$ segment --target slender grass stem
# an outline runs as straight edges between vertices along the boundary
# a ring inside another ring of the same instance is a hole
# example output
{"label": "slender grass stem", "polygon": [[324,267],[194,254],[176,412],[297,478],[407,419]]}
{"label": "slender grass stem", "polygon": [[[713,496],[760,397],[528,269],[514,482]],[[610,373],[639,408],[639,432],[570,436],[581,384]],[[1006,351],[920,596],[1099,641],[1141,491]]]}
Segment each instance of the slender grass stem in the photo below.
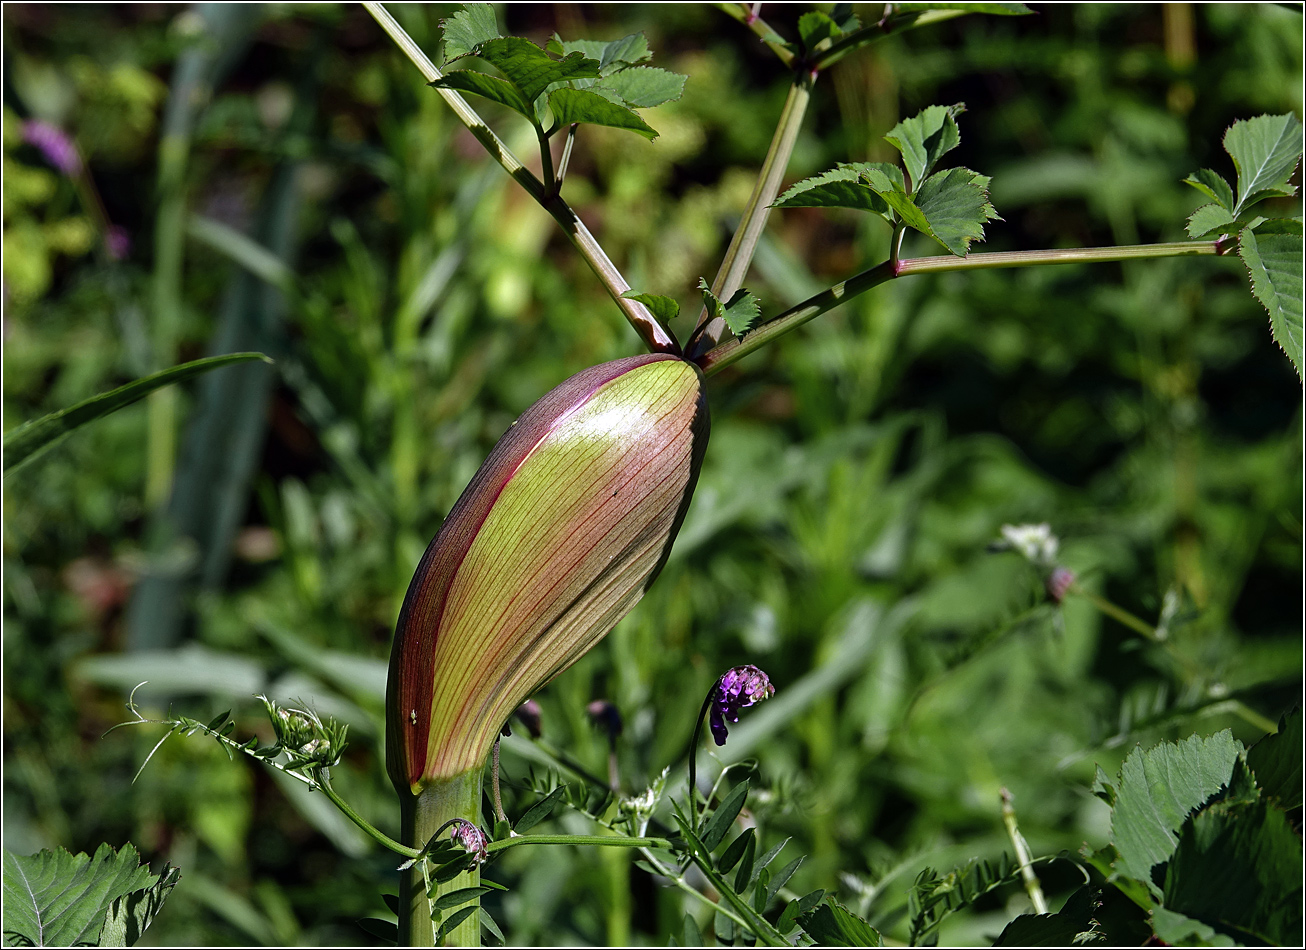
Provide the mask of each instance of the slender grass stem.
{"label": "slender grass stem", "polygon": [[1155,628],[1125,609],[1102,597],[1077,585],[1072,585],[1071,591],[1089,601],[1096,609],[1138,633],[1150,641],[1156,643],[1162,642],[1162,638],[1158,636]]}
{"label": "slender grass stem", "polygon": [[[768,218],[772,204],[777,196],[811,97],[812,76],[804,73],[795,77],[754,188],[719,269],[711,286],[712,293],[723,301],[728,300],[742,285]],[[699,316],[695,330],[685,346],[691,360],[715,346],[727,329],[722,318],[708,318],[708,312],[705,306]]]}
{"label": "slender grass stem", "polygon": [[1035,914],[1042,915],[1049,913],[1048,906],[1038,878],[1034,871],[1028,846],[1018,827],[1011,793],[1004,787],[1001,791],[1003,821],[1016,854],[1023,883],[1034,909]]}
{"label": "slender grass stem", "polygon": [[[679,344],[642,303],[621,297],[630,286],[593,236],[566,202],[541,181],[521,162],[458,92],[437,87],[438,92],[462,122],[492,156],[560,225],[650,351],[680,354]],[[437,81],[443,74],[379,2],[365,2],[364,7],[429,82]]]}
{"label": "slender grass stem", "polygon": [[734,339],[718,345],[694,359],[706,375],[712,375],[784,334],[856,296],[897,277],[921,274],[1053,264],[1098,263],[1183,256],[1218,256],[1230,253],[1234,246],[1233,241],[1178,242],[1116,247],[977,253],[961,257],[944,255],[884,262],[801,302],[750,331],[743,339]]}

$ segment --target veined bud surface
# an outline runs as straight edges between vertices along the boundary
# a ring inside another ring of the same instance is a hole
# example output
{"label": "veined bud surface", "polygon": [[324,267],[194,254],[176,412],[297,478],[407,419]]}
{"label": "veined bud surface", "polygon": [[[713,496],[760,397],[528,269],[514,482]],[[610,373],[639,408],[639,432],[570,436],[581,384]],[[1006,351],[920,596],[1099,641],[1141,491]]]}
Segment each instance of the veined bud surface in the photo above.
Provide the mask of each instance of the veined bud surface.
{"label": "veined bud surface", "polygon": [[612,629],[639,600],[665,562],[692,495],[708,438],[709,420],[701,373],[694,365],[665,353],[601,363],[572,377],[531,406],[496,444],[423,555],[401,609],[391,656],[387,695],[387,766],[395,787],[416,793],[431,782],[450,778],[481,766],[500,727],[526,698],[569,666]]}

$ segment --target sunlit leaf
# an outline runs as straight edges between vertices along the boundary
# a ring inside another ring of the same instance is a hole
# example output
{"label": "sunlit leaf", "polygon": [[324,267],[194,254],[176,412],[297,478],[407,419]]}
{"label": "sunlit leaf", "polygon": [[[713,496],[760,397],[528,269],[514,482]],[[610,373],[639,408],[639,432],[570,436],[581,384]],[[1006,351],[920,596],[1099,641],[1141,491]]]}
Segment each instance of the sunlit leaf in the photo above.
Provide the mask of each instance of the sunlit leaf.
{"label": "sunlit leaf", "polygon": [[599,63],[579,52],[570,53],[560,60],[555,59],[530,41],[519,37],[500,37],[482,44],[476,52],[479,57],[499,69],[528,103],[532,103],[550,84],[580,78],[597,78],[599,74]]}
{"label": "sunlit leaf", "polygon": [[655,318],[665,325],[678,316],[680,309],[678,302],[672,298],[666,296],[643,293],[639,293],[633,290],[628,290],[620,296],[640,302],[650,309]]}
{"label": "sunlit leaf", "polygon": [[754,326],[760,316],[760,304],[757,298],[745,289],[741,288],[726,302],[721,302],[711,291],[704,278],[700,278],[699,287],[705,306],[713,317],[724,320],[736,337],[741,337]]}
{"label": "sunlit leaf", "polygon": [[1239,253],[1251,276],[1253,293],[1269,313],[1272,336],[1293,362],[1299,377],[1303,379],[1303,343],[1306,338],[1303,329],[1303,285],[1302,262],[1303,244],[1302,225],[1300,221],[1284,219],[1266,222],[1256,229],[1245,228],[1239,238]]}
{"label": "sunlit leaf", "polygon": [[1235,220],[1229,210],[1220,204],[1212,203],[1200,207],[1189,217],[1186,228],[1190,237],[1196,239],[1207,235],[1218,230],[1225,229],[1227,225],[1234,224]]}
{"label": "sunlit leaf", "polygon": [[636,132],[650,140],[656,138],[657,132],[645,123],[637,113],[593,89],[575,89],[563,87],[555,90],[549,94],[548,101],[556,123],[560,126],[583,122]]}
{"label": "sunlit leaf", "polygon": [[952,168],[929,177],[920,186],[914,201],[929,226],[924,231],[957,256],[965,256],[972,240],[984,240],[984,225],[987,220],[1001,220],[988,199],[987,189],[990,179],[964,168]]}
{"label": "sunlit leaf", "polygon": [[601,79],[594,86],[612,91],[631,107],[640,108],[654,107],[681,97],[687,76],[658,68],[641,66],[623,69]]}
{"label": "sunlit leaf", "polygon": [[959,144],[960,136],[956,118],[966,110],[963,102],[948,106],[930,106],[911,118],[899,122],[884,138],[899,149],[914,188],[919,189],[923,180],[942,156]]}
{"label": "sunlit leaf", "polygon": [[1184,181],[1212,199],[1231,213],[1234,206],[1234,198],[1232,188],[1224,178],[1210,169],[1202,169],[1189,175]]}
{"label": "sunlit leaf", "polygon": [[1294,194],[1296,189],[1287,182],[1297,165],[1303,149],[1303,127],[1293,114],[1271,116],[1267,115],[1234,122],[1226,132],[1223,142],[1237,169],[1238,202],[1233,211],[1235,218],[1252,204],[1265,197]]}
{"label": "sunlit leaf", "polygon": [[510,82],[470,69],[461,69],[445,73],[441,78],[429,83],[433,87],[451,89],[484,97],[509,107],[530,120],[533,113],[529,105],[518,90]]}
{"label": "sunlit leaf", "polygon": [[492,6],[488,3],[472,3],[464,5],[459,12],[443,21],[444,63],[471,54],[481,44],[500,37],[496,19]]}

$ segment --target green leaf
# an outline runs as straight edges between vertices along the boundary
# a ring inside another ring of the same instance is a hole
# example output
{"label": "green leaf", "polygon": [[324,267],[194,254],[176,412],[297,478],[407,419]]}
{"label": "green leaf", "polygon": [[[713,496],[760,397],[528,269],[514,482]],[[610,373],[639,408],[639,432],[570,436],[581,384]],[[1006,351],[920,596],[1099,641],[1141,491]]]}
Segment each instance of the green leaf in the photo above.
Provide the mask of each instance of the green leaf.
{"label": "green leaf", "polygon": [[587,58],[599,60],[601,76],[621,68],[649,60],[653,54],[648,48],[646,36],[642,32],[631,34],[610,42],[590,40],[563,41],[555,34],[547,46],[547,50],[560,56],[573,52],[582,52]]}
{"label": "green leaf", "polygon": [[396,944],[398,940],[398,928],[395,922],[379,918],[363,918],[356,921],[358,926],[371,935],[390,944]]}
{"label": "green leaf", "polygon": [[181,364],[140,379],[108,392],[90,398],[65,409],[25,423],[4,434],[4,469],[6,473],[35,458],[52,447],[78,427],[140,400],[151,392],[171,383],[179,382],[223,366],[254,360],[272,361],[263,354],[246,352],[212,357]]}
{"label": "green leaf", "polygon": [[1112,817],[1112,840],[1120,856],[1117,867],[1140,881],[1150,882],[1152,866],[1169,858],[1177,843],[1177,833],[1191,810],[1203,803],[1226,784],[1241,747],[1228,729],[1210,737],[1193,736],[1181,742],[1166,742],[1146,751],[1137,749],[1130,753],[1121,766],[1117,784],[1117,798]]}
{"label": "green leaf", "polygon": [[1189,184],[1231,212],[1234,206],[1234,198],[1232,188],[1224,178],[1210,169],[1202,169],[1185,178],[1183,182]]}
{"label": "green leaf", "polygon": [[[801,15],[798,22],[798,30],[804,48],[809,52],[814,51],[819,44],[827,40],[835,40],[843,37],[847,31],[830,16],[820,11],[811,11]],[[852,19],[856,24],[856,17]],[[852,29],[856,28],[855,24]]]}
{"label": "green leaf", "polygon": [[1277,801],[1278,807],[1288,810],[1302,806],[1303,765],[1302,760],[1303,734],[1302,712],[1299,707],[1281,717],[1277,733],[1265,736],[1248,750],[1246,760],[1266,798]]}
{"label": "green leaf", "polygon": [[613,93],[630,106],[636,108],[654,107],[667,102],[680,99],[687,79],[685,75],[654,67],[639,66],[623,69],[601,79],[591,88],[604,89]]}
{"label": "green leaf", "polygon": [[1163,899],[1167,908],[1209,925],[1242,941],[1250,940],[1290,946],[1302,942],[1302,842],[1288,822],[1286,813],[1263,801],[1254,803],[1216,804],[1191,817],[1182,828],[1174,855],[1167,866]]}
{"label": "green leaf", "polygon": [[444,945],[444,938],[466,919],[478,911],[478,907],[474,906],[465,907],[451,914],[439,927],[439,935],[441,939],[441,945]]}
{"label": "green leaf", "polygon": [[658,321],[665,325],[678,316],[680,309],[678,302],[672,298],[660,295],[641,293],[631,290],[622,293],[622,297],[638,301],[647,307]]}
{"label": "green leaf", "polygon": [[633,131],[651,140],[657,137],[657,132],[645,123],[637,113],[595,91],[562,87],[550,93],[547,99],[556,123],[561,127],[577,122],[587,122],[598,125]]}
{"label": "green leaf", "polygon": [[528,40],[518,37],[500,37],[486,42],[477,49],[476,55],[498,68],[516,88],[527,103],[532,103],[550,84],[580,78],[597,78],[599,74],[599,63],[579,52],[572,52],[557,61]]}
{"label": "green leaf", "polygon": [[758,861],[756,866],[758,871],[764,869],[770,865],[791,839],[786,837],[770,849]]}
{"label": "green leaf", "polygon": [[704,946],[704,943],[701,931],[692,915],[686,913],[683,922],[683,945],[686,947],[699,947]]}
{"label": "green leaf", "polygon": [[[837,168],[795,183],[772,206],[777,208],[810,207],[838,207],[871,212],[887,216],[890,208],[876,189],[868,183],[867,172],[872,163],[841,164]],[[881,174],[888,176],[891,169],[901,175],[895,167],[880,163],[873,163]]]}
{"label": "green leaf", "polygon": [[443,894],[433,902],[434,909],[442,911],[454,908],[477,899],[484,894],[490,892],[491,888],[480,886],[473,886],[456,889]]}
{"label": "green leaf", "polygon": [[806,855],[800,855],[777,872],[766,885],[766,895],[759,910],[764,910],[777,893],[791,878],[806,859]]}
{"label": "green leaf", "polygon": [[[754,865],[756,850],[756,838],[752,834],[748,834],[746,846],[734,882],[734,890],[738,893],[743,893],[750,884]],[[728,870],[722,867],[722,871]],[[753,828],[747,831],[752,832]]]}
{"label": "green leaf", "polygon": [[488,3],[469,3],[453,16],[443,21],[444,59],[445,64],[455,59],[473,54],[476,48],[481,44],[500,37],[496,19],[492,6]]}
{"label": "green leaf", "polygon": [[523,833],[548,817],[554,809],[567,790],[566,785],[556,787],[546,796],[530,808],[516,823],[515,830],[519,833]]}
{"label": "green leaf", "polygon": [[1235,219],[1228,209],[1217,203],[1202,205],[1189,217],[1186,227],[1189,237],[1196,239],[1207,235],[1215,231],[1223,229],[1227,230],[1226,226],[1235,223]]}
{"label": "green leaf", "polygon": [[1268,311],[1273,338],[1293,362],[1299,377],[1303,379],[1303,324],[1302,225],[1300,221],[1279,219],[1265,222],[1258,229],[1246,228],[1240,234],[1239,254],[1250,273],[1253,293]]}
{"label": "green leaf", "polygon": [[98,945],[102,947],[128,947],[136,944],[155,917],[180,877],[180,869],[167,865],[151,886],[122,896],[114,900],[106,914]]}
{"label": "green leaf", "polygon": [[1159,906],[1152,910],[1151,921],[1156,938],[1171,946],[1231,946],[1235,943],[1231,938],[1218,935],[1214,929],[1200,922]]}
{"label": "green leaf", "polygon": [[865,921],[853,914],[836,901],[831,900],[800,918],[800,922],[805,932],[819,946],[854,946],[879,947],[883,945],[881,935]]}
{"label": "green leaf", "polygon": [[950,106],[929,106],[913,117],[899,122],[884,138],[902,152],[904,165],[915,188],[919,189],[922,181],[941,157],[960,143],[960,137],[956,118],[966,110],[963,102]]}
{"label": "green leaf", "polygon": [[35,946],[69,946],[97,942],[114,902],[131,893],[154,887],[162,876],[152,875],[130,842],[116,852],[107,844],[102,844],[92,858],[83,853],[74,855],[61,848],[24,857],[5,850],[3,858],[3,927],[6,943],[11,944],[15,936]]}
{"label": "green leaf", "polygon": [[904,221],[932,237],[957,256],[966,256],[971,240],[984,240],[984,223],[988,220],[1001,220],[989,201],[987,187],[991,179],[964,168],[952,168],[929,177],[921,184],[915,197],[915,204],[927,222],[928,228],[921,229],[904,215]]}
{"label": "green leaf", "polygon": [[500,945],[506,945],[506,940],[501,930],[490,914],[484,907],[479,907],[479,914],[482,926],[498,939]]}
{"label": "green leaf", "polygon": [[713,317],[723,319],[735,336],[741,338],[753,327],[760,317],[760,304],[756,297],[742,287],[724,304],[711,292],[705,280],[700,277],[699,288],[702,294],[705,306]]}
{"label": "green leaf", "polygon": [[1267,115],[1234,122],[1225,133],[1223,144],[1233,160],[1237,171],[1238,201],[1233,211],[1235,218],[1261,198],[1294,194],[1296,189],[1287,183],[1303,151],[1303,127],[1293,114]]}
{"label": "green leaf", "polygon": [[722,802],[704,828],[700,839],[708,852],[714,851],[724,838],[743,806],[749,789],[749,782],[745,780],[736,785]]}
{"label": "green leaf", "polygon": [[429,83],[434,88],[446,88],[483,97],[507,106],[530,120],[534,122],[534,112],[518,90],[510,82],[470,69],[461,69],[445,73],[441,78]]}
{"label": "green leaf", "polygon": [[1052,914],[1018,916],[1005,927],[994,946],[1074,946],[1104,942],[1094,915],[1100,904],[1100,893],[1084,885],[1068,898],[1060,913]]}
{"label": "green leaf", "polygon": [[730,871],[743,855],[750,841],[754,841],[755,829],[749,828],[735,838],[727,848],[718,862],[718,870],[724,873]]}

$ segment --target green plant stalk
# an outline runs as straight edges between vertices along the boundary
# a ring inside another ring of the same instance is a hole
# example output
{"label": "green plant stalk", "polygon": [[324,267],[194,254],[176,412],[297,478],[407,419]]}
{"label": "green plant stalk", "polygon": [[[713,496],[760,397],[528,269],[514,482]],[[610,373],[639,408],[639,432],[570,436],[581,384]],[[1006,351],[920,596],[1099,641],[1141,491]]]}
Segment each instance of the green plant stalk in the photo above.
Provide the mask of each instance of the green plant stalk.
{"label": "green plant stalk", "polygon": [[1023,883],[1036,915],[1044,915],[1049,912],[1046,900],[1037,876],[1033,869],[1031,856],[1026,841],[1019,832],[1011,793],[1004,787],[1001,791],[1003,821],[1017,857]]}
{"label": "green plant stalk", "polygon": [[[418,795],[401,795],[401,839],[410,847],[421,850],[441,827],[453,819],[461,818],[479,826],[482,770],[474,769],[449,779],[428,784]],[[401,945],[435,947],[435,927],[431,919],[431,901],[453,890],[478,886],[480,869],[475,867],[445,883],[435,884],[429,900],[425,892],[423,877],[425,861],[420,861],[400,873],[399,912],[398,934]],[[446,947],[480,947],[480,917],[474,912],[446,935]]]}
{"label": "green plant stalk", "polygon": [[708,692],[696,720],[689,753],[688,772],[688,800],[691,832],[697,833],[698,825],[697,784],[696,766],[697,756],[703,721],[708,712],[715,689]]}
{"label": "green plant stalk", "polygon": [[720,913],[742,927],[749,928],[748,922],[734,911],[729,905],[717,903],[705,894],[690,885],[677,868],[664,866],[648,848],[641,848],[641,853],[650,865],[677,887],[715,912]]}
{"label": "green plant stalk", "polygon": [[722,12],[746,26],[755,34],[772,50],[786,67],[792,67],[795,59],[794,54],[781,43],[776,40],[778,33],[753,12],[754,5],[746,3],[721,3],[716,5]]}
{"label": "green plant stalk", "polygon": [[[728,300],[742,285],[767,221],[771,208],[778,194],[811,97],[813,75],[803,72],[795,77],[752,193],[711,287],[712,293],[723,302]],[[691,359],[706,352],[718,343],[726,330],[725,320],[718,318],[708,319],[708,312],[705,306],[699,315],[694,332],[685,347]]]}
{"label": "green plant stalk", "polygon": [[1229,254],[1234,245],[1227,241],[1200,241],[1114,247],[978,253],[962,257],[943,255],[920,258],[884,262],[803,301],[752,330],[742,339],[733,339],[716,346],[694,360],[706,375],[712,375],[784,334],[878,285],[899,277],[919,274],[1018,267],[1050,264],[1095,263],[1184,256],[1216,256]]}
{"label": "green plant stalk", "polygon": [[[630,286],[593,236],[566,202],[530,172],[459,93],[443,88],[436,90],[453,110],[455,114],[494,158],[560,225],[650,351],[680,354],[679,344],[667,329],[660,324],[644,304],[621,296]],[[429,82],[437,81],[443,74],[379,2],[365,2],[364,6],[373,17]]]}

